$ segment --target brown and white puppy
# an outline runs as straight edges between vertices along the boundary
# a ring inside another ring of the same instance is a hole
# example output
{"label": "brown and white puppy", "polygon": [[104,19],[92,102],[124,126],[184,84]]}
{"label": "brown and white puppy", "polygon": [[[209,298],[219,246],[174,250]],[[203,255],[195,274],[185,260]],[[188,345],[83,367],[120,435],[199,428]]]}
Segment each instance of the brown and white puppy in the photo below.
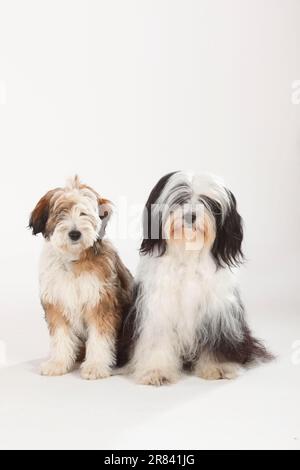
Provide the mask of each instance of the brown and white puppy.
{"label": "brown and white puppy", "polygon": [[34,235],[42,232],[45,242],[40,264],[40,295],[51,337],[51,358],[41,366],[41,374],[49,376],[63,375],[71,371],[83,350],[86,357],[81,367],[81,374],[84,379],[98,379],[108,377],[115,363],[116,341],[122,318],[130,305],[132,289],[132,276],[122,262],[110,242],[103,240],[106,225],[112,212],[110,201],[102,198],[91,188],[81,183],[77,176],[64,188],[59,188],[49,191],[38,203],[31,215],[29,225]]}

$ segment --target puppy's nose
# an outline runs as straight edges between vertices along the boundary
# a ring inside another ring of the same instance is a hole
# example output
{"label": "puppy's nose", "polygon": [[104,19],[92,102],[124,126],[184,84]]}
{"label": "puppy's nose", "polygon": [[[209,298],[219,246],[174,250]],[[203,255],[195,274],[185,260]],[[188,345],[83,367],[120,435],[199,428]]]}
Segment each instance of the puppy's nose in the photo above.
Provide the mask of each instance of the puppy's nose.
{"label": "puppy's nose", "polygon": [[188,213],[184,215],[184,219],[185,223],[189,225],[193,225],[195,223],[196,219],[196,213],[192,212],[194,213]]}
{"label": "puppy's nose", "polygon": [[79,240],[81,236],[81,232],[76,230],[73,230],[69,232],[69,236],[72,241],[77,241]]}

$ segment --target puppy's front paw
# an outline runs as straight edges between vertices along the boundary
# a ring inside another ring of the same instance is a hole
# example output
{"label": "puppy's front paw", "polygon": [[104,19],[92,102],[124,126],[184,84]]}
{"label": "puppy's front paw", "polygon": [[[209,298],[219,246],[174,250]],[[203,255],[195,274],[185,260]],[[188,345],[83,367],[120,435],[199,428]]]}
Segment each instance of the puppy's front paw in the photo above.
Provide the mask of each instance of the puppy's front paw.
{"label": "puppy's front paw", "polygon": [[162,371],[158,369],[154,370],[152,370],[147,372],[143,375],[142,376],[137,378],[137,382],[142,385],[146,385],[159,386],[171,384],[176,382],[178,378],[177,375],[169,373],[165,373]]}
{"label": "puppy's front paw", "polygon": [[96,363],[84,363],[81,368],[81,377],[86,380],[95,380],[107,378],[111,376],[111,370],[108,368],[103,367],[103,365]]}
{"label": "puppy's front paw", "polygon": [[239,376],[239,368],[237,365],[229,363],[221,363],[219,364],[203,364],[197,369],[196,374],[200,377],[207,380],[234,379]]}
{"label": "puppy's front paw", "polygon": [[49,360],[41,365],[40,368],[40,374],[44,376],[61,376],[67,374],[70,370],[70,369],[66,364],[62,362]]}

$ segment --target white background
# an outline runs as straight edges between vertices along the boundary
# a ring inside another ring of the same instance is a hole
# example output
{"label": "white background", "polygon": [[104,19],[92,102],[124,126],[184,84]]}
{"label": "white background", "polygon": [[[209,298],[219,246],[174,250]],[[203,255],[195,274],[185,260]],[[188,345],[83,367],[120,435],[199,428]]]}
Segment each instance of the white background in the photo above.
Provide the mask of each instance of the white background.
{"label": "white background", "polygon": [[[0,338],[6,345],[8,365],[0,370],[0,447],[50,448],[54,447],[105,448],[176,448],[296,448],[300,446],[300,359],[295,341],[300,340],[299,237],[299,196],[300,104],[293,104],[293,82],[300,79],[300,2],[296,0],[117,0],[103,1],[51,0],[0,0],[0,205],[1,209]],[[40,378],[36,372],[39,358],[47,355],[48,335],[38,297],[37,268],[42,239],[33,237],[26,228],[29,214],[39,198],[49,189],[63,184],[66,177],[78,173],[81,178],[115,203],[115,218],[109,230],[123,259],[134,273],[138,260],[139,237],[133,235],[136,224],[132,223],[157,179],[167,172],[178,169],[212,172],[221,175],[236,195],[245,223],[245,251],[248,261],[241,271],[241,285],[251,325],[279,357],[273,364],[249,371],[235,382],[208,383],[194,378],[187,378],[177,385],[160,390],[139,387],[120,377],[90,384],[82,382],[76,373],[57,379]],[[114,230],[123,214],[132,227],[126,234]],[[4,343],[0,347],[2,363]]]}

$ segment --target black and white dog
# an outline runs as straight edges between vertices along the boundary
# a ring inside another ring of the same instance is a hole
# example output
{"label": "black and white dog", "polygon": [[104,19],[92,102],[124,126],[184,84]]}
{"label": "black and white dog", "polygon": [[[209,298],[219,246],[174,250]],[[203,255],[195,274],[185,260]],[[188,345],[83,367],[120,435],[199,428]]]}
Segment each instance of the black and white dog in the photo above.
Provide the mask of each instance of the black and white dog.
{"label": "black and white dog", "polygon": [[129,361],[129,369],[139,383],[155,385],[176,382],[184,365],[189,365],[197,376],[207,379],[235,378],[240,365],[248,364],[258,359],[267,360],[273,357],[258,340],[253,337],[245,319],[244,310],[233,269],[244,260],[241,246],[243,238],[242,220],[237,210],[235,196],[216,178],[207,174],[197,176],[182,172],[176,172],[164,176],[153,189],[146,204],[144,216],[144,239],[141,246],[141,258],[136,279],[134,305],[124,322],[120,348],[119,364]]}

